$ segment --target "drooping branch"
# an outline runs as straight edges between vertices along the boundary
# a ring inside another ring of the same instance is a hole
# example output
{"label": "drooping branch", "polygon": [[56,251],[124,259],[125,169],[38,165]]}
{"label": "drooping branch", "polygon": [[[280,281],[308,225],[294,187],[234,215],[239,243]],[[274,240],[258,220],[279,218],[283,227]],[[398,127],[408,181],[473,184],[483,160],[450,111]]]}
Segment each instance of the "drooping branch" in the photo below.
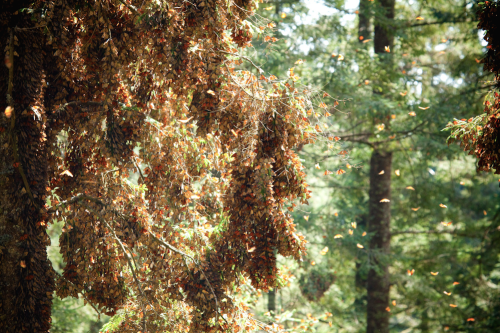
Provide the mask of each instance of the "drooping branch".
{"label": "drooping branch", "polygon": [[[79,204],[99,218],[100,221],[103,222],[111,233],[113,237],[118,243],[123,252],[132,273],[133,278],[138,287],[140,293],[144,298],[147,302],[147,297],[144,292],[135,272],[136,268],[132,263],[132,259],[130,254],[128,253],[123,244],[116,234],[114,230],[100,213],[84,203],[80,199]],[[146,312],[143,304],[142,306],[143,310],[143,328],[144,332],[147,332],[146,321]]]}
{"label": "drooping branch", "polygon": [[230,71],[227,65],[225,65],[226,68],[228,72],[229,77],[230,77],[234,84],[235,84],[244,92],[250,97],[253,99],[261,101],[263,101],[265,100],[258,97],[257,97],[251,93],[246,91],[244,87],[239,84],[234,78],[230,72]]}
{"label": "drooping branch", "polygon": [[[133,289],[135,300],[127,320],[134,322],[126,330],[158,327],[156,331],[188,330],[198,332],[227,330],[246,308],[232,303],[231,284],[240,282],[241,272],[252,272],[252,282],[258,290],[276,286],[275,261],[273,256],[248,256],[212,237],[200,239],[180,236],[182,243],[175,243],[180,234],[156,234],[156,226],[172,215],[183,217],[173,223],[195,223],[198,216],[207,216],[206,229],[219,221],[217,216],[206,212],[223,208],[232,216],[241,215],[242,221],[253,212],[242,212],[242,205],[231,205],[224,199],[234,193],[224,186],[228,171],[246,167],[247,157],[260,163],[256,168],[271,168],[260,156],[276,155],[276,170],[283,170],[295,156],[288,151],[296,145],[311,142],[301,135],[309,123],[296,99],[290,95],[272,94],[260,81],[233,71],[232,79],[221,66],[232,67],[250,59],[239,55],[235,48],[220,39],[220,31],[234,29],[240,48],[248,46],[250,28],[241,22],[254,11],[255,3],[250,3],[231,11],[232,2],[224,3],[205,2],[192,11],[161,1],[116,0],[110,3],[99,1],[78,11],[64,1],[53,11],[43,12],[43,3],[24,1],[27,11],[19,12],[19,22],[26,22],[26,37],[19,52],[13,86],[17,117],[15,123],[20,155],[29,184],[37,202],[53,187],[60,188],[61,202],[38,212],[44,216],[59,211],[78,230],[67,235],[68,247],[62,249],[67,260],[68,276],[92,284],[93,303],[101,311],[103,306],[115,313],[127,304],[123,281]],[[258,247],[283,229],[277,228],[289,217],[280,215],[271,228],[267,228],[267,216],[281,210],[283,204],[294,199],[284,194],[275,194],[277,204],[269,206],[255,198],[253,206],[261,212],[265,234],[244,244]],[[288,243],[287,254],[298,259],[305,250],[303,238],[291,243],[289,234],[270,245],[280,248]],[[131,159],[135,160],[147,191],[135,191],[125,186],[129,171],[134,169]],[[304,181],[290,181],[290,174],[299,175],[300,165],[297,161],[296,168],[287,173],[283,192],[306,194]],[[215,98],[202,94],[199,106],[187,109],[188,115],[198,120],[199,131],[186,130],[186,111],[195,92],[206,91]],[[61,128],[71,128],[72,150],[60,154],[55,141]],[[168,290],[158,283],[180,281],[188,297],[172,289],[178,302],[167,308],[162,306],[169,298]],[[76,183],[54,174],[61,165],[71,166],[71,171],[81,174],[86,179]],[[217,247],[216,259],[212,261],[193,251],[204,244]],[[23,188],[13,202],[13,214],[17,214],[28,200]],[[236,182],[253,185],[261,173],[241,174]],[[169,26],[189,26],[189,34],[176,30],[164,34],[165,19]],[[206,178],[205,187],[208,194],[196,190],[196,180],[216,173],[217,177]],[[41,115],[35,123],[25,123],[30,117],[19,116],[24,109]],[[86,114],[105,115],[104,106],[109,106],[110,123],[104,126],[100,118]],[[147,221],[161,242],[157,244],[139,221]],[[17,87],[28,86],[31,75],[33,96],[23,96]],[[234,239],[232,232],[249,228],[229,219],[237,228],[228,230],[227,240]],[[134,143],[139,143],[144,162],[132,156]],[[73,290],[63,278],[60,295],[69,295]],[[136,315],[141,312],[141,306],[148,312],[146,327]],[[159,114],[151,126],[144,126],[153,110]],[[232,269],[231,253],[244,256]],[[234,137],[213,129],[217,127],[233,129]],[[149,264],[143,267],[135,251],[140,251]],[[42,252],[45,242],[33,243],[31,237],[28,242]],[[232,160],[217,146],[238,154]],[[184,213],[188,198],[198,204]],[[127,270],[126,280],[118,279],[117,270]],[[223,76],[228,81],[234,79],[238,84],[220,85]],[[40,142],[28,151],[21,143]],[[189,52],[189,45],[199,45],[201,52]],[[264,104],[247,97],[247,92],[262,99]],[[213,12],[220,13],[221,19],[212,23]],[[154,315],[147,302],[153,302],[155,312],[169,312]],[[191,232],[181,224],[178,231],[182,234]],[[21,188],[21,177],[15,176],[16,188]],[[35,57],[25,57],[23,52],[38,52]],[[290,116],[282,119],[275,115],[289,112]],[[29,107],[41,105],[41,114]],[[87,224],[85,217],[95,219],[96,223]],[[20,66],[36,60],[36,66]],[[169,64],[172,70],[164,71],[163,64]],[[265,133],[254,131],[262,124]],[[117,167],[126,171],[114,176]],[[137,14],[146,18],[139,25]],[[66,22],[64,27],[49,22]],[[147,295],[147,301],[143,300],[140,289]],[[250,62],[260,72],[258,62]],[[244,194],[234,192],[239,201]],[[37,72],[19,71],[25,67]],[[201,157],[210,163],[197,163]],[[286,89],[295,89],[291,81]],[[162,125],[158,133],[152,128]],[[31,302],[30,295],[26,294],[26,302]],[[250,259],[255,266],[245,265]]]}
{"label": "drooping branch", "polygon": [[[95,310],[98,315],[98,320],[100,320],[100,317],[101,313],[93,304],[87,297],[86,294],[82,293],[80,293],[91,307]],[[59,277],[64,279],[66,281],[71,284],[75,287],[77,287],[73,282],[62,275],[56,271],[54,269],[54,271]]]}
{"label": "drooping branch", "polygon": [[[108,207],[109,205],[99,199],[83,194],[78,194],[73,197],[60,203],[57,205],[50,208],[47,212],[50,213],[55,213],[57,209],[76,202],[95,215],[104,223],[120,246],[127,260],[133,276],[134,280],[138,286],[141,295],[147,299],[135,272],[134,266],[132,263],[133,259],[126,250],[123,244],[116,234],[114,230],[100,213],[81,201],[86,200],[91,201],[103,207]],[[184,252],[158,237],[152,233],[148,232],[152,238],[173,252],[191,260],[197,267],[203,276],[215,299],[217,311],[217,317],[216,321],[218,322],[219,312],[219,303],[215,291],[200,265],[195,258]],[[124,215],[113,209],[109,209],[114,213],[118,215]],[[190,270],[187,263],[185,260],[186,269]]]}
{"label": "drooping branch", "polygon": [[[219,308],[218,299],[214,290],[209,280],[202,269],[199,267],[199,263],[191,256],[176,248],[170,244],[163,240],[155,236],[153,233],[149,232],[150,235],[157,241],[161,244],[174,252],[179,254],[185,258],[186,257],[192,260],[195,265],[196,265],[203,276],[214,297],[216,304],[216,312],[217,314],[216,323],[218,323],[219,312]],[[223,317],[222,317],[226,322],[227,324],[227,320]],[[189,269],[188,267],[185,268]],[[187,267],[187,262],[186,265]]]}
{"label": "drooping branch", "polygon": [[[133,278],[138,287],[140,293],[146,301],[147,298],[138,279],[135,271],[137,266],[133,264],[131,256],[127,251],[125,247],[119,238],[116,234],[114,230],[100,213],[83,202],[82,201],[86,200],[91,201],[103,207],[107,207],[107,204],[100,200],[96,198],[81,193],[76,195],[70,199],[64,201],[55,206],[52,207],[46,212],[50,214],[56,212],[60,208],[73,203],[77,203],[93,214],[108,228],[111,233],[113,237],[118,243],[123,252],[132,273]],[[146,333],[147,327],[143,318],[143,328]],[[144,307],[143,308],[143,313],[145,319],[146,313]]]}

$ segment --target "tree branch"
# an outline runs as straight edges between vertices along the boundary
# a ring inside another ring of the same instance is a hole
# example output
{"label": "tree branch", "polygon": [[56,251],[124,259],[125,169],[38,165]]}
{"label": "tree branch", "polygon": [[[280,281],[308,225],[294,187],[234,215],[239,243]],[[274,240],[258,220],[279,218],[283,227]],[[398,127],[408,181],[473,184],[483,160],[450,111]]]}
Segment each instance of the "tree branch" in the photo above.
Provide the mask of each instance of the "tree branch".
{"label": "tree branch", "polygon": [[[100,213],[96,211],[84,203],[81,203],[82,200],[88,200],[107,208],[108,205],[99,199],[82,194],[77,194],[76,196],[64,201],[57,205],[50,208],[47,212],[49,213],[53,213],[60,207],[73,203],[78,203],[97,216],[106,226],[111,232],[114,238],[116,239],[125,255],[132,272],[133,277],[139,288],[141,295],[147,299],[137,278],[130,257],[123,244],[116,234],[114,230],[107,222]],[[149,231],[148,234],[155,240],[172,251],[180,255],[184,258],[189,258],[197,266],[213,295],[216,303],[216,310],[217,316],[216,320],[218,323],[219,311],[219,305],[217,296],[209,280],[195,258],[180,250],[156,236]],[[116,214],[123,215],[113,209],[110,210]],[[184,262],[189,272],[189,268],[186,261]],[[145,313],[143,309],[144,317]],[[226,319],[222,317],[227,322]]]}
{"label": "tree branch", "polygon": [[[100,320],[100,317],[101,313],[93,304],[87,297],[86,294],[80,293],[85,299],[90,306],[97,312],[98,316],[98,320]],[[77,287],[73,282],[62,275],[56,271],[54,269],[54,271],[57,275],[70,283],[74,286]]]}
{"label": "tree branch", "polygon": [[371,148],[375,148],[375,144],[372,143],[366,140],[358,139],[351,139],[349,138],[345,139],[342,137],[340,138],[344,140],[344,141],[358,143],[364,144],[370,146]]}
{"label": "tree branch", "polygon": [[134,15],[138,16],[140,15],[136,7],[130,4],[127,4],[125,1],[121,0],[117,0],[121,3],[127,7]]}
{"label": "tree branch", "polygon": [[[338,136],[344,141],[351,142],[360,143],[368,145],[373,148],[381,144],[391,141],[392,139],[380,140],[382,141],[369,142],[368,139],[374,133],[368,132],[363,132],[359,133],[356,133],[342,136]],[[427,120],[426,120],[409,130],[403,131],[395,131],[391,132],[393,135],[398,134],[407,135],[415,131],[419,128],[427,123]],[[331,135],[336,135],[333,133],[327,133]],[[367,139],[361,139],[365,137]]]}
{"label": "tree branch", "polygon": [[103,106],[103,103],[101,102],[88,102],[72,101],[60,106],[56,111],[57,112],[61,112],[69,106],[77,106],[83,108],[81,107],[94,106]]}
{"label": "tree branch", "polygon": [[139,166],[135,160],[133,158],[132,160],[133,162],[138,171],[141,178],[143,182],[144,183],[145,183],[145,179]]}
{"label": "tree branch", "polygon": [[248,57],[233,53],[225,51],[219,50],[216,51],[218,52],[234,56],[241,58],[249,62],[252,66],[258,70],[259,74],[265,73],[264,72],[264,70],[256,65],[252,60],[248,58]]}
{"label": "tree branch", "polygon": [[391,232],[391,236],[404,235],[411,234],[415,235],[416,234],[450,234],[458,236],[467,237],[471,237],[471,235],[467,234],[460,233],[456,233],[455,230],[449,230],[451,231],[444,230],[438,231],[440,230],[415,231],[417,230],[415,230],[408,230],[404,231],[397,231]]}
{"label": "tree branch", "polygon": [[436,25],[450,23],[462,23],[471,22],[473,21],[463,20],[445,20],[441,21],[429,22],[413,24],[406,26],[411,28],[416,27],[432,25]]}
{"label": "tree branch", "polygon": [[[170,244],[163,240],[155,236],[153,233],[149,232],[149,233],[153,239],[154,239],[161,244],[174,252],[179,254],[192,260],[195,265],[196,265],[203,276],[214,297],[216,304],[216,310],[217,316],[216,321],[218,324],[219,310],[218,300],[214,290],[209,280],[205,274],[202,268],[199,267],[199,265],[193,257],[176,248]],[[226,322],[227,323],[226,319],[222,316],[222,317]],[[186,267],[188,269],[189,271],[189,267]],[[187,262],[186,265],[187,266]]]}
{"label": "tree branch", "polygon": [[408,134],[413,132],[419,128],[424,125],[429,121],[426,120],[421,123],[417,125],[413,128],[409,130],[405,131],[396,131],[390,133],[397,134]]}
{"label": "tree branch", "polygon": [[[116,234],[113,228],[109,224],[104,217],[101,216],[101,214],[84,203],[80,202],[78,203],[98,217],[100,221],[104,223],[108,229],[112,234],[113,238],[117,241],[123,252],[127,260],[129,266],[131,270],[133,278],[137,285],[140,293],[149,304],[149,302],[147,298],[137,277],[132,260],[131,255],[128,253],[123,244]],[[146,321],[146,310],[143,304],[142,305],[143,313],[143,328],[144,332],[147,332]],[[104,206],[107,206],[98,200],[97,201]],[[137,269],[137,265],[135,268]]]}
{"label": "tree branch", "polygon": [[[130,257],[123,244],[116,234],[114,230],[101,215],[101,214],[85,204],[79,201],[88,200],[105,207],[109,206],[107,204],[96,198],[82,194],[78,194],[72,198],[57,205],[48,210],[49,214],[55,212],[58,208],[68,204],[79,202],[80,206],[81,205],[94,214],[102,221],[111,232],[113,236],[120,246],[125,255],[131,270],[134,279],[139,288],[141,295],[147,299],[138,280]],[[218,299],[212,286],[209,280],[205,274],[202,268],[200,268],[199,263],[191,256],[175,247],[163,240],[157,237],[152,232],[148,232],[150,236],[162,245],[185,258],[189,258],[196,265],[203,276],[215,299],[217,316],[216,320],[218,323],[219,311],[219,306]],[[189,268],[186,261],[185,263],[189,272]],[[119,213],[113,209],[111,210],[115,213]],[[146,316],[144,308],[143,310],[144,316]],[[226,321],[226,320],[223,316],[222,318]]]}
{"label": "tree branch", "polygon": [[70,199],[64,201],[48,209],[47,212],[49,214],[55,213],[58,209],[58,208],[74,203],[79,201],[85,199],[86,196],[83,194],[77,194],[77,195]]}
{"label": "tree branch", "polygon": [[229,77],[230,77],[233,82],[234,83],[245,93],[250,97],[253,99],[261,101],[265,101],[265,100],[255,96],[252,94],[246,91],[244,87],[239,84],[233,77],[226,63],[225,66],[228,72]]}
{"label": "tree branch", "polygon": [[[13,32],[11,29],[9,40],[9,66],[10,64],[9,70],[8,83],[7,100],[7,104],[12,107],[13,107],[13,100],[12,96],[13,88],[14,63],[14,37]],[[13,114],[14,116],[14,111]]]}
{"label": "tree branch", "polygon": [[21,28],[15,27],[14,29],[17,31],[25,31],[32,30],[40,28],[43,28],[47,26],[45,25],[41,26],[37,26],[26,28]]}

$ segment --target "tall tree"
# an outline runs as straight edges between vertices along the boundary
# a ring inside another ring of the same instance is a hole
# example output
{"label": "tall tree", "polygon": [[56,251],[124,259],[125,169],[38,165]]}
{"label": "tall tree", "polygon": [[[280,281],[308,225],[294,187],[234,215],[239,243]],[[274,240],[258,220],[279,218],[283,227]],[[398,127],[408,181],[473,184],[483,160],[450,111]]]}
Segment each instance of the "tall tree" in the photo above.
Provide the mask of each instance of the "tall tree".
{"label": "tall tree", "polygon": [[[370,179],[368,221],[368,230],[371,235],[369,249],[372,254],[373,267],[369,272],[367,278],[367,333],[389,333],[389,314],[386,309],[389,305],[390,284],[389,265],[387,257],[390,253],[391,227],[391,207],[390,203],[391,197],[392,151],[383,146],[374,146],[370,162]],[[390,67],[391,57],[387,54],[394,45],[394,25],[395,0],[380,0],[380,7],[383,14],[375,16],[374,39],[374,52],[380,56]],[[383,110],[381,115],[387,115],[382,123],[389,128],[390,112]],[[366,24],[364,16],[360,16],[359,22],[360,30]]]}
{"label": "tall tree", "polygon": [[[111,322],[120,332],[207,332],[252,329],[259,325],[230,294],[246,279],[257,290],[279,287],[276,254],[300,259],[305,250],[304,237],[297,234],[289,212],[295,199],[305,202],[310,197],[301,163],[293,149],[315,140],[314,122],[306,118],[307,97],[294,87],[297,76],[281,81],[234,68],[243,61],[253,62],[237,52],[248,45],[252,37],[249,25],[242,22],[252,13],[255,2],[199,1],[195,3],[146,1],[54,0],[50,1],[5,1],[0,14],[0,46],[7,52],[0,85],[0,108],[4,111],[0,119],[0,193],[1,263],[0,330],[7,332],[49,332],[53,290],[60,297],[83,297],[97,312],[115,316]],[[57,278],[47,256],[47,225],[56,219],[65,221],[59,240],[64,263],[63,273]],[[138,178],[137,184],[131,180],[133,172]]]}
{"label": "tall tree", "polygon": [[54,67],[50,64],[53,60],[52,52],[44,41],[41,28],[32,30],[24,29],[33,25],[30,15],[19,14],[19,10],[29,7],[32,1],[4,1],[2,7],[0,28],[1,34],[0,47],[5,51],[5,65],[0,70],[0,109],[5,111],[0,123],[0,162],[2,173],[0,181],[0,224],[2,239],[0,245],[2,250],[1,263],[0,327],[3,332],[45,332],[50,329],[52,294],[54,287],[54,273],[46,253],[46,247],[50,242],[44,228],[48,218],[43,210],[49,171],[50,147],[47,137],[51,135],[45,128],[45,122],[50,121],[40,109],[45,102],[45,95],[55,94],[54,84],[47,87],[47,82],[53,82]]}

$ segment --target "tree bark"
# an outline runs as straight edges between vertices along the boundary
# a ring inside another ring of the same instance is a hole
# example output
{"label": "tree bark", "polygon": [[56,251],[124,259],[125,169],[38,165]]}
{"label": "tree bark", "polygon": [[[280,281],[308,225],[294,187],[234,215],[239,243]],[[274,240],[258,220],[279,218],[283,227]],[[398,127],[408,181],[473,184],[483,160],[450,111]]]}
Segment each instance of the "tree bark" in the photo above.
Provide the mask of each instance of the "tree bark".
{"label": "tree bark", "polygon": [[390,202],[380,202],[384,199],[391,200],[391,175],[392,153],[374,150],[371,157],[370,164],[369,216],[368,228],[371,238],[369,246],[370,262],[371,268],[368,274],[367,283],[367,333],[389,333],[389,313],[386,309],[389,305],[389,296],[390,286],[387,257],[390,251],[390,221],[391,215],[390,206]]}
{"label": "tree bark", "polygon": [[[4,5],[11,10],[0,13],[0,50],[6,50],[8,56],[15,54],[8,66],[1,65],[0,72],[0,272],[0,332],[48,332],[50,328],[52,299],[54,288],[54,271],[47,256],[46,247],[51,242],[46,232],[47,214],[42,211],[45,201],[49,158],[45,128],[45,119],[44,94],[46,90],[44,68],[46,63],[44,36],[38,29],[26,30],[15,29],[32,25],[31,14],[14,13],[18,9],[29,6],[29,1],[8,2]],[[3,114],[8,106],[13,110],[9,116]]]}
{"label": "tree bark", "polygon": [[[386,309],[389,307],[390,287],[389,264],[388,257],[390,253],[390,231],[391,207],[390,203],[391,195],[391,183],[392,153],[379,149],[375,149],[372,154],[370,162],[369,218],[368,223],[368,230],[372,236],[369,246],[370,263],[371,267],[367,279],[367,333],[389,333],[389,313]],[[385,14],[376,16],[374,22],[374,51],[378,54],[384,54],[392,49],[394,42],[394,28],[395,0],[379,0],[379,3]],[[391,57],[387,57],[385,61],[390,61]],[[389,202],[380,201],[387,198]]]}

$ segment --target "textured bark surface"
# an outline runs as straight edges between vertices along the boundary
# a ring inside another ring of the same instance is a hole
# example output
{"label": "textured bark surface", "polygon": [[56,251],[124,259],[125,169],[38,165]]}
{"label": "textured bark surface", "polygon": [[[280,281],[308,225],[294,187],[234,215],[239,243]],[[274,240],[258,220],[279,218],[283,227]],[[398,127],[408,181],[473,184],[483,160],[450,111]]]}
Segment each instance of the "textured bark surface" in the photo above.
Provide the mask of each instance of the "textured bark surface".
{"label": "textured bark surface", "polygon": [[392,153],[378,151],[374,149],[370,162],[369,218],[368,230],[372,235],[369,247],[371,268],[368,274],[367,283],[367,333],[389,333],[389,312],[385,311],[389,304],[390,281],[388,269],[388,256],[390,252],[390,221],[391,215],[390,206],[390,202],[379,202],[383,199],[391,199],[391,175]]}
{"label": "textured bark surface", "polygon": [[[13,74],[9,79],[9,69],[2,64],[0,71],[0,171],[1,177],[0,194],[0,332],[48,332],[50,325],[52,298],[54,287],[54,272],[47,256],[46,247],[51,242],[46,232],[46,214],[41,210],[45,203],[46,185],[48,162],[45,127],[46,117],[44,110],[45,76],[44,68],[46,63],[44,45],[44,37],[38,29],[28,30],[13,29],[28,27],[34,24],[27,15],[13,14],[20,8],[27,7],[29,3],[6,1],[0,15],[0,48],[10,54],[10,44],[15,52],[13,67]],[[14,111],[9,119],[4,113],[7,106],[13,107]],[[12,82],[12,100],[7,98],[9,81]]]}

